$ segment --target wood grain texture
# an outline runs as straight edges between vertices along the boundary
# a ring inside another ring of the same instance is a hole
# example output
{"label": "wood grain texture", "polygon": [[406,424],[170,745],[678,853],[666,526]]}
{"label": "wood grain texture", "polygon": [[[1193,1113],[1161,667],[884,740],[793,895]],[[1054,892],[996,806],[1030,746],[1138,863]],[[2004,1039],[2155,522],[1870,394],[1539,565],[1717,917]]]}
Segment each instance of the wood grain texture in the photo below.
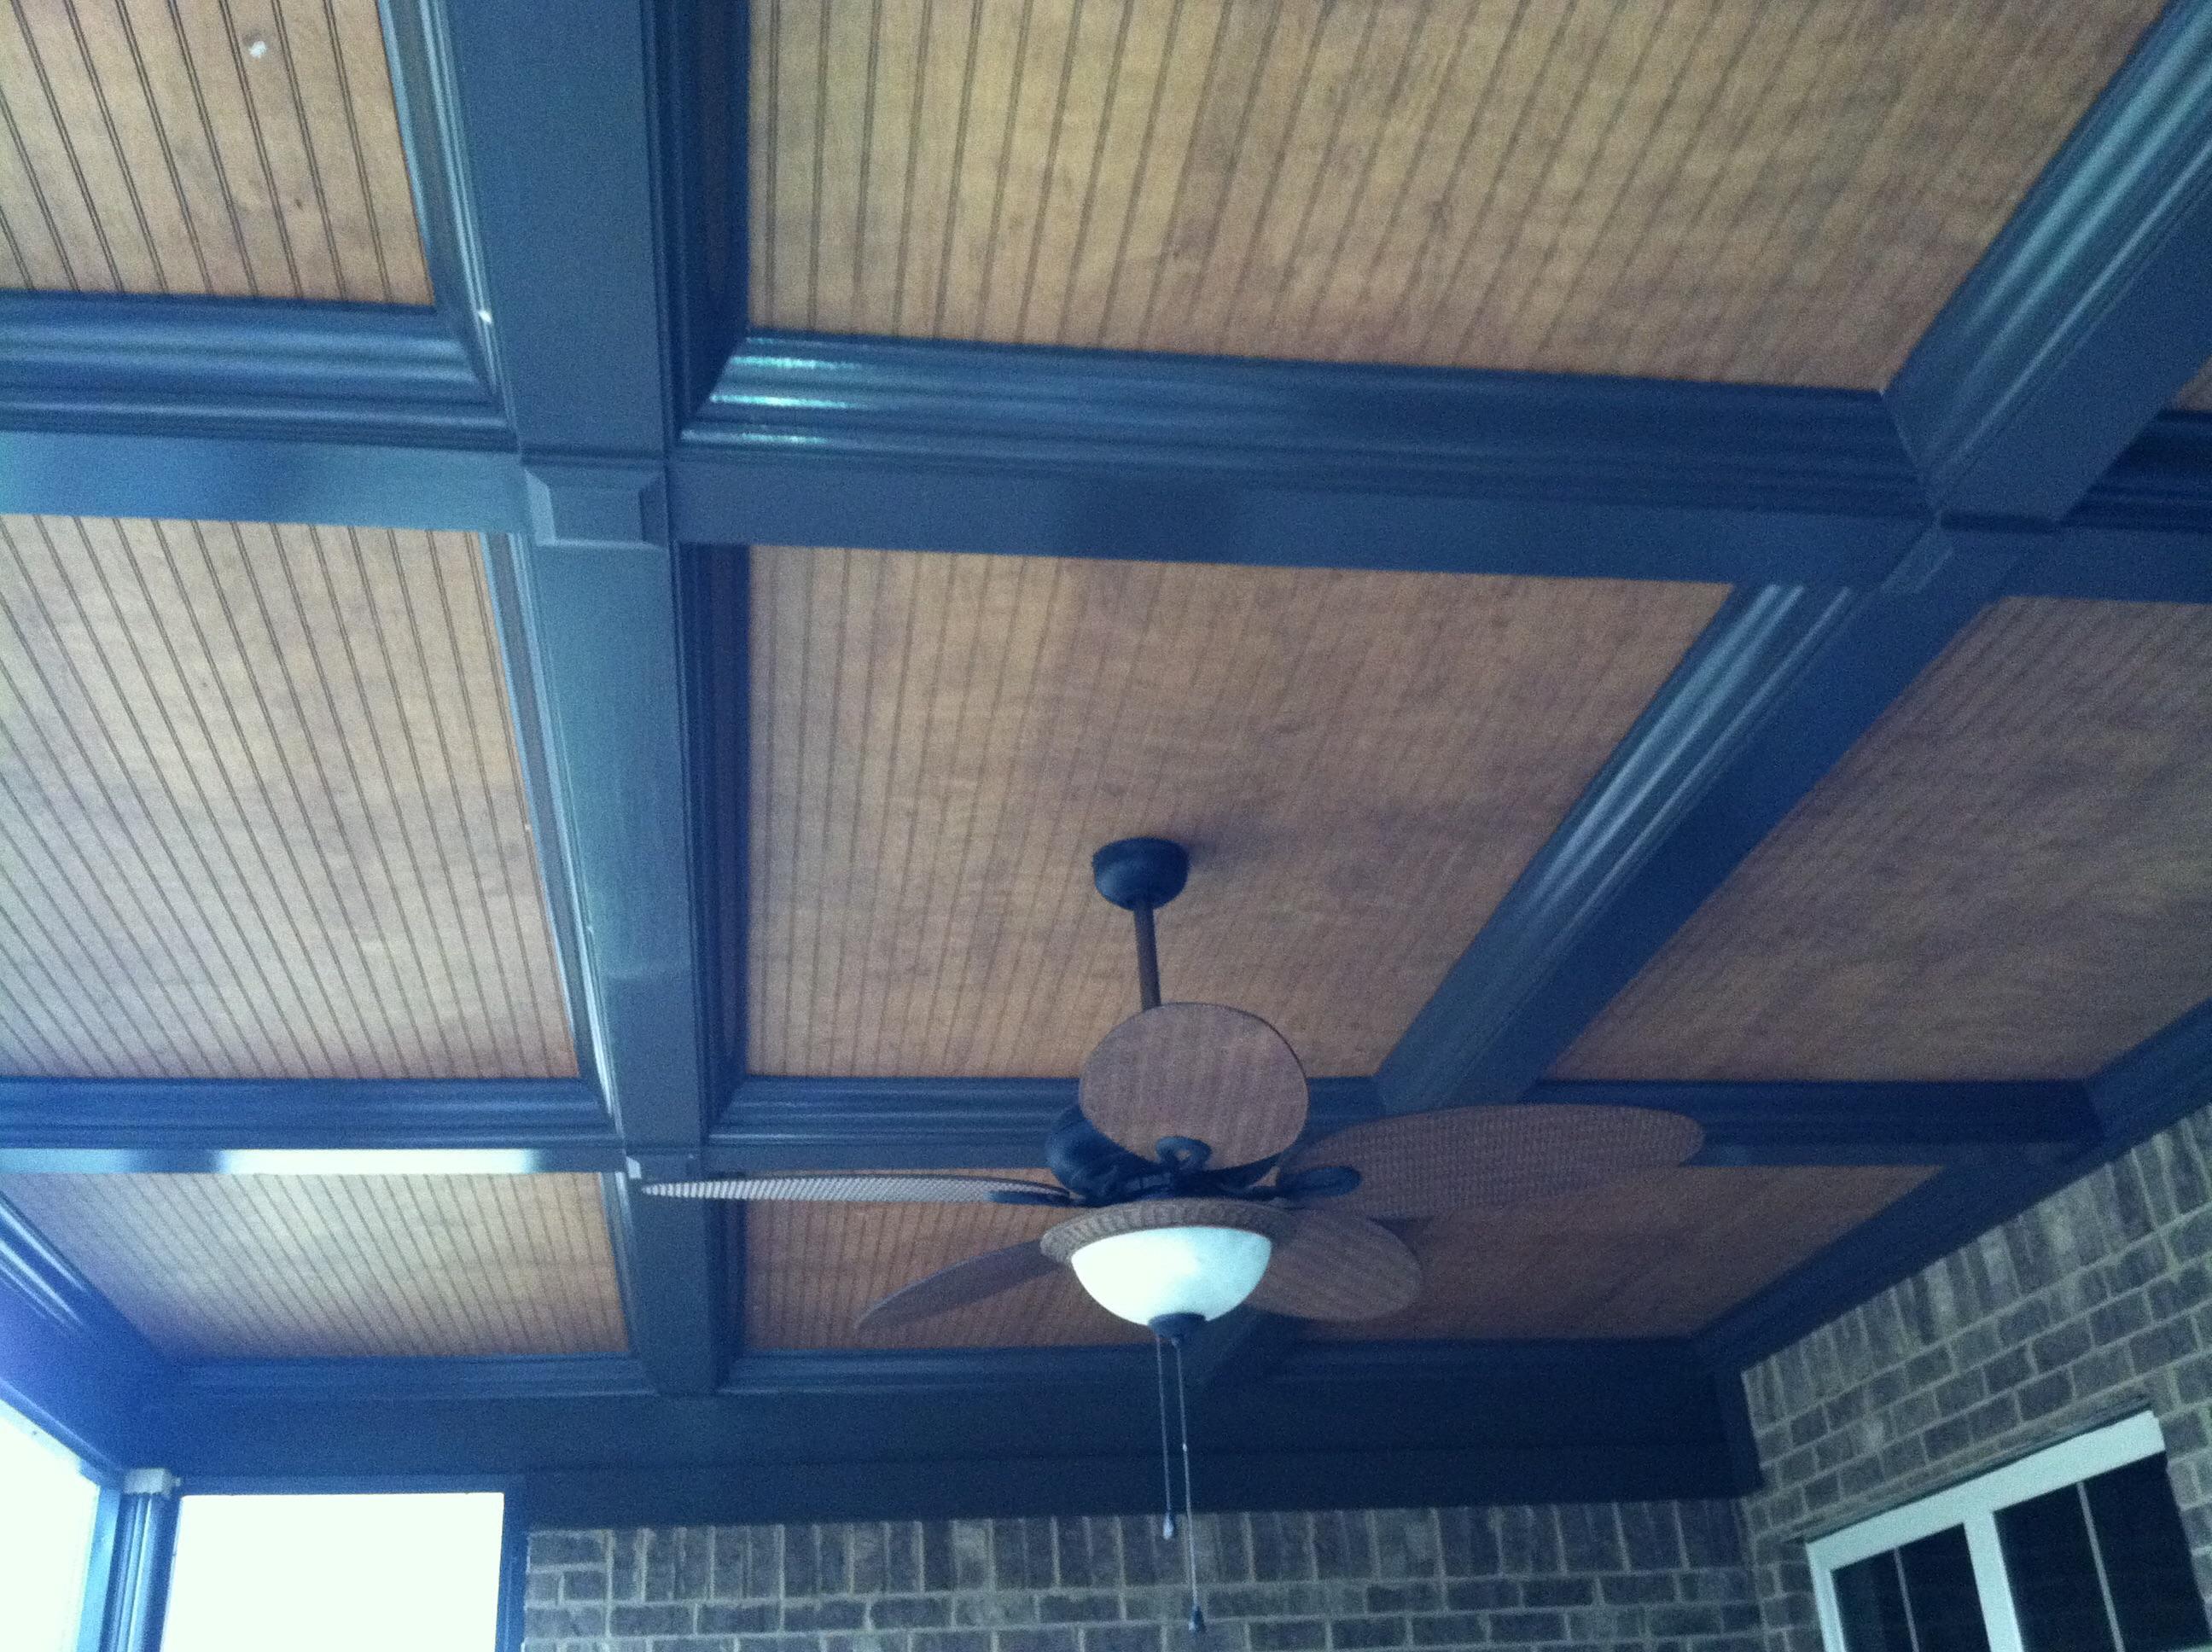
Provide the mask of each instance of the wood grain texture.
{"label": "wood grain texture", "polygon": [[[1068,1218],[1065,1211],[1012,1206],[778,1205],[754,1206],[745,1212],[743,1307],[746,1347],[758,1349],[908,1348],[1083,1345],[1124,1343],[1147,1334],[1095,1305],[1066,1268],[974,1304],[909,1324],[857,1328],[855,1320],[876,1301],[948,1266],[994,1249],[1029,1241]],[[1042,1171],[1012,1170],[1004,1174],[1036,1178]]]}
{"label": "wood grain texture", "polygon": [[0,1195],[17,1208],[161,1350],[178,1358],[408,1357],[620,1352],[629,1345],[596,1178],[567,1174],[532,1176],[20,1175],[0,1176]]}
{"label": "wood grain texture", "polygon": [[0,517],[0,1072],[65,1078],[329,1078],[563,1077],[576,1071],[476,540],[465,535],[199,523]]}
{"label": "wood grain texture", "polygon": [[1555,1071],[1571,1078],[1914,1080],[2084,1078],[2212,994],[2212,610],[2186,606],[2012,598],[1984,615],[1921,678],[1583,1035]]}
{"label": "wood grain texture", "polygon": [[1130,920],[1091,887],[1090,855],[1103,841],[1136,834],[1175,837],[1194,853],[1189,888],[1158,920],[1164,995],[1246,1008],[1279,1029],[1315,1076],[1370,1073],[1708,620],[1724,592],[1718,586],[1290,570],[925,554],[761,550],[754,561],[749,1028],[756,1071],[794,1074],[1073,1076],[1099,1038],[1137,1008]]}
{"label": "wood grain texture", "polygon": [[842,332],[1869,387],[1884,385],[2150,20],[2159,0],[1939,0],[1905,6],[1878,0],[1529,0],[1454,5],[1273,0],[765,0],[752,9],[751,309],[760,325]]}
{"label": "wood grain texture", "polygon": [[1486,1214],[1463,1213],[1401,1227],[1423,1269],[1422,1293],[1410,1307],[1385,1319],[1311,1326],[1309,1334],[1347,1340],[1664,1337],[1692,1333],[1919,1184],[1932,1171],[1922,1167],[1691,1168],[1646,1173],[1605,1189]]}
{"label": "wood grain texture", "polygon": [[432,298],[374,0],[17,0],[0,19],[0,287],[325,299],[423,305]]}

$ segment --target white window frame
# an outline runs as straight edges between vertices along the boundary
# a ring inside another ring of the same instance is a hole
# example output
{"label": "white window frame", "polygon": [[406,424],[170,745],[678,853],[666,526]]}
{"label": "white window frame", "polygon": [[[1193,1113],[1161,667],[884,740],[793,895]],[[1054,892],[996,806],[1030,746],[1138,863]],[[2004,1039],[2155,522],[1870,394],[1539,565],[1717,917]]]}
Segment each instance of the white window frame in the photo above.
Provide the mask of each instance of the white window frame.
{"label": "white window frame", "polygon": [[1832,1577],[1837,1570],[1952,1527],[1963,1526],[1991,1652],[2025,1652],[1995,1517],[2001,1509],[2165,1452],[2163,1433],[2154,1415],[2146,1411],[2072,1438],[1954,1486],[1815,1540],[1808,1545],[1818,1620],[1826,1652],[1846,1652]]}

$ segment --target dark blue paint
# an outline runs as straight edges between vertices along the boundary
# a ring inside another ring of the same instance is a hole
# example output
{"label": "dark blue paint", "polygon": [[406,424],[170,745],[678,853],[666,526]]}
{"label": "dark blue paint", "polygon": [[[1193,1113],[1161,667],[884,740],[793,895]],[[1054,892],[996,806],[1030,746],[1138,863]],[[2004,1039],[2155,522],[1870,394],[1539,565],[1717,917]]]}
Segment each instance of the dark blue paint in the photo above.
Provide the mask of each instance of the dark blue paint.
{"label": "dark blue paint", "polygon": [[2177,0],[2146,34],[1912,353],[1886,395],[1936,503],[1946,513],[2054,519],[2067,512],[2212,354],[2212,307],[2205,288],[2212,262],[2212,7]]}
{"label": "dark blue paint", "polygon": [[240,1172],[289,1169],[305,1173],[463,1169],[496,1174],[620,1169],[623,1148],[592,1087],[578,1080],[118,1080],[0,1079],[0,1169],[31,1172]]}
{"label": "dark blue paint", "polygon": [[0,1400],[32,1419],[100,1472],[110,1476],[141,1460],[140,1406],[168,1377],[166,1363],[100,1293],[10,1206],[0,1200]]}
{"label": "dark blue paint", "polygon": [[[502,1475],[538,1520],[616,1522],[651,1497],[650,1518],[796,1519],[1147,1509],[1157,1492],[1156,1429],[1146,1350],[1115,1349],[740,1356],[718,1393],[684,1398],[610,1385],[603,1362],[578,1362],[570,1392],[561,1392],[554,1361],[524,1390],[475,1361],[483,1386],[385,1370],[374,1383],[303,1384],[258,1367],[229,1381],[210,1367],[155,1404],[150,1419],[161,1449],[197,1487],[276,1476]],[[1208,1454],[1204,1500],[1231,1507],[1447,1502],[1446,1483],[1513,1497],[1723,1495],[1741,1486],[1726,1445],[1740,1387],[1712,1377],[1680,1342],[1292,1347],[1266,1384],[1209,1392],[1194,1412]]]}
{"label": "dark blue paint", "polygon": [[[1698,1162],[1710,1164],[1936,1163],[2045,1157],[2085,1146],[2099,1131],[2081,1085],[2053,1083],[1832,1084],[1585,1083],[1541,1081],[1527,1089],[1521,1100],[1564,1105],[1639,1106],[1685,1113],[1705,1126],[1707,1143]],[[750,1077],[740,1084],[709,1135],[707,1166],[715,1172],[802,1169],[988,1169],[1036,1162],[1041,1141],[1078,1094],[1073,1079],[998,1078],[863,1079]],[[1313,1080],[1308,1139],[1319,1139],[1382,1114],[1376,1082],[1355,1078]]]}
{"label": "dark blue paint", "polygon": [[2042,1160],[1953,1166],[1928,1181],[1700,1333],[1696,1345],[1720,1368],[1750,1364],[1929,1264],[2212,1102],[2212,1004],[2208,1002],[2106,1068],[2087,1085],[2087,1100],[2100,1125],[2100,1134],[2077,1151]]}

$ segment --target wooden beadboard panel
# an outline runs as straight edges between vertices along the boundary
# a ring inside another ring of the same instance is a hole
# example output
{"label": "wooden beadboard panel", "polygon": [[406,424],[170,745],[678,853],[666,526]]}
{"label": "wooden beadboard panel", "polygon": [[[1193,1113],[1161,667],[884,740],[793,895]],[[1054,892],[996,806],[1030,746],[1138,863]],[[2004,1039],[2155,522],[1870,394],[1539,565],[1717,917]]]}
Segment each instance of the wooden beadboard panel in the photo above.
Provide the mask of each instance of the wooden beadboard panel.
{"label": "wooden beadboard panel", "polygon": [[1985,613],[1922,677],[1584,1034],[1556,1069],[1560,1077],[1711,1079],[1988,1079],[2084,1078],[2212,994],[2212,610],[2187,606],[2012,598]]}
{"label": "wooden beadboard panel", "polygon": [[0,286],[65,290],[216,295],[429,304],[432,295],[413,203],[376,0],[18,0],[0,19]]}
{"label": "wooden beadboard panel", "polygon": [[766,0],[752,8],[751,302],[757,324],[842,332],[1867,387],[1884,385],[2159,9],[2159,0],[1710,1],[1337,5],[1317,0]]}
{"label": "wooden beadboard panel", "polygon": [[562,1077],[576,1071],[477,541],[469,535],[206,523],[0,517],[0,1072],[82,1078],[340,1078]]}
{"label": "wooden beadboard panel", "polygon": [[574,1175],[526,1176],[29,1175],[0,1176],[0,1192],[159,1348],[177,1358],[408,1357],[620,1352],[628,1347],[618,1285],[595,1177]]}
{"label": "wooden beadboard panel", "polygon": [[[1077,1345],[1123,1344],[1146,1333],[1097,1308],[1065,1269],[987,1300],[890,1330],[856,1330],[854,1320],[877,1300],[945,1267],[989,1250],[1035,1239],[1067,1213],[1032,1206],[764,1203],[745,1211],[743,1317],[746,1347],[762,1349],[920,1348]],[[1017,1169],[1001,1173],[1048,1181],[1043,1172]]]}
{"label": "wooden beadboard panel", "polygon": [[1668,1337],[1693,1333],[1927,1179],[1926,1167],[1794,1167],[1772,1169],[1692,1168],[1647,1173],[1601,1190],[1487,1213],[1463,1213],[1405,1226],[1406,1236],[1425,1270],[1421,1295],[1410,1308],[1380,1320],[1311,1327],[1309,1333],[1336,1340]]}
{"label": "wooden beadboard panel", "polygon": [[763,550],[754,561],[749,1028],[754,1070],[784,1074],[1066,1076],[1136,1002],[1130,923],[1091,886],[1090,854],[1112,838],[1156,833],[1193,847],[1189,890],[1160,917],[1164,989],[1170,998],[1229,1003],[1272,1021],[1315,1075],[1370,1073],[1715,610],[1722,587],[874,552]]}

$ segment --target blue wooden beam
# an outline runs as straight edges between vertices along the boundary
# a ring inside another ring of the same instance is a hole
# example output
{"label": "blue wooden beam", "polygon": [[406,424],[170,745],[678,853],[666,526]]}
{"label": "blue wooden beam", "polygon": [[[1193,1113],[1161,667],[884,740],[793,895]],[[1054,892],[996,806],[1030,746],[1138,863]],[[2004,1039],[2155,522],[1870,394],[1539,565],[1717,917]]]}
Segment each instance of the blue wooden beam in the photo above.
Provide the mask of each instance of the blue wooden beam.
{"label": "blue wooden beam", "polygon": [[2212,6],[2177,0],[2149,29],[1915,349],[1885,395],[1938,508],[1948,514],[2054,520],[2065,514],[2212,355]]}
{"label": "blue wooden beam", "polygon": [[[702,565],[676,545],[667,522],[664,459],[683,401],[678,316],[690,301],[672,270],[663,224],[710,175],[670,166],[668,81],[683,69],[692,6],[488,3],[447,8],[427,38],[449,55],[433,79],[450,88],[447,124],[470,202],[490,371],[520,452],[527,531],[493,546],[505,637],[534,686],[546,795],[571,922],[562,927],[586,1055],[629,1158],[696,1163],[724,1057],[716,996],[719,859],[702,677],[710,656],[700,613]],[[722,1362],[726,1305],[719,1227],[704,1209],[635,1198],[617,1183],[609,1200],[633,1347],[653,1382],[672,1393],[711,1389]]]}
{"label": "blue wooden beam", "polygon": [[[148,1414],[167,1460],[196,1483],[236,1475],[509,1475],[536,1517],[554,1508],[590,1518],[787,1520],[1152,1510],[1159,1488],[1151,1353],[1124,1348],[742,1355],[714,1394],[659,1395],[628,1361],[505,1362],[349,1361],[321,1370],[294,1362],[189,1368]],[[1227,1508],[1724,1495],[1744,1488],[1728,1445],[1738,1385],[1715,1378],[1681,1341],[1537,1344],[1307,1345],[1289,1350],[1265,1385],[1212,1390],[1193,1410],[1203,1457],[1200,1503]]]}
{"label": "blue wooden beam", "polygon": [[516,1174],[620,1169],[624,1149],[594,1086],[582,1080],[91,1080],[0,1078],[0,1171],[40,1173]]}
{"label": "blue wooden beam", "polygon": [[2193,1011],[2102,1071],[2085,1088],[2100,1130],[2094,1139],[2075,1150],[2041,1160],[1962,1165],[1946,1169],[1822,1251],[1809,1262],[1726,1315],[1696,1339],[1698,1348],[1720,1368],[1747,1366],[1920,1270],[2212,1102],[2212,1002]]}
{"label": "blue wooden beam", "polygon": [[0,1400],[53,1435],[106,1477],[145,1461],[140,1408],[170,1380],[170,1367],[138,1332],[12,1206],[0,1200]]}
{"label": "blue wooden beam", "polygon": [[757,333],[744,341],[678,445],[671,474],[678,531],[686,538],[741,542],[1705,580],[1846,584],[1878,578],[1928,518],[1923,494],[1877,398],[1864,393],[1385,367],[1169,356],[1030,347]]}
{"label": "blue wooden beam", "polygon": [[[1706,1145],[1696,1163],[1709,1164],[1925,1164],[2036,1162],[2076,1151],[2094,1142],[2100,1127],[2081,1085],[2060,1084],[1765,1084],[1542,1082],[1527,1090],[1525,1100],[1562,1105],[1641,1106],[1684,1113],[1705,1127]],[[1000,1168],[1037,1162],[1045,1134],[1077,1096],[1073,1079],[981,1078],[859,1079],[754,1077],[741,1081],[709,1135],[708,1161],[711,1169]],[[1378,1087],[1369,1079],[1324,1078],[1313,1081],[1310,1140],[1381,1115]]]}

